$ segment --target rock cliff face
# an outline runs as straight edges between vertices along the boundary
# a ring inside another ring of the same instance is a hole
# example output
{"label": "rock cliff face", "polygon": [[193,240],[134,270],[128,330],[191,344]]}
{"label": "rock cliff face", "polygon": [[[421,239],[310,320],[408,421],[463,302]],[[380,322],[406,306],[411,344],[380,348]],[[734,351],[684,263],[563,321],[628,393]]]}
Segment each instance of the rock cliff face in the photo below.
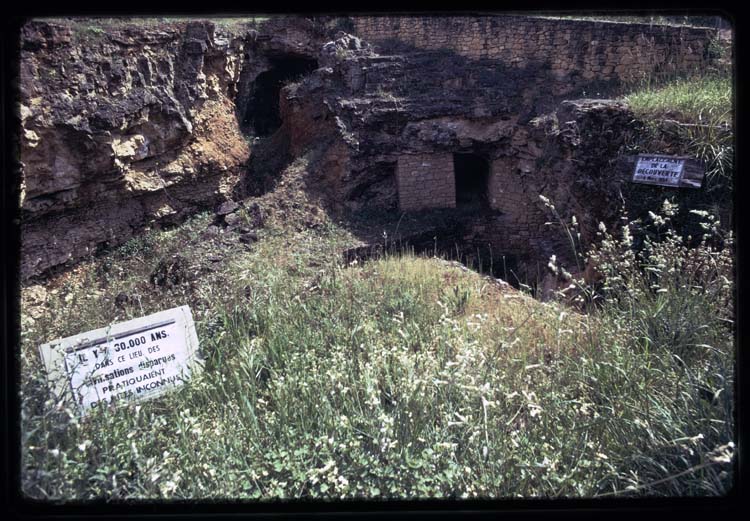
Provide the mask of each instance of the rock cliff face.
{"label": "rock cliff face", "polygon": [[[307,187],[320,192],[335,213],[374,209],[395,215],[431,208],[452,208],[476,197],[479,207],[462,213],[461,239],[470,244],[491,243],[504,252],[540,258],[554,248],[544,226],[547,217],[537,195],[552,194],[562,207],[583,211],[593,220],[610,213],[612,179],[605,176],[633,117],[622,104],[587,100],[564,101],[585,91],[606,94],[616,87],[630,50],[645,38],[651,43],[634,57],[638,70],[650,67],[649,54],[676,70],[708,62],[708,31],[661,31],[581,25],[594,35],[610,35],[582,47],[573,22],[562,22],[559,35],[554,21],[524,21],[535,30],[536,44],[515,42],[515,18],[458,19],[453,23],[415,18],[401,24],[393,19],[315,19],[275,17],[260,24],[199,21],[169,22],[31,21],[22,30],[20,95],[22,187],[21,275],[24,280],[81,259],[103,247],[120,244],[147,227],[175,223],[191,213],[264,188],[263,180],[296,157],[314,151]],[[435,46],[424,36],[436,29],[466,33],[471,41]],[[554,36],[565,53],[541,59],[539,49],[555,48]],[[377,41],[376,45],[337,29],[347,27]],[[495,36],[505,38],[505,44],[492,47]],[[563,70],[547,58],[565,61]],[[590,205],[594,192],[602,204]]]}
{"label": "rock cliff face", "polygon": [[220,200],[236,180],[250,152],[234,118],[233,96],[243,58],[244,41],[220,33],[212,23],[165,24],[148,31],[133,25],[91,29],[74,24],[31,22],[23,28],[21,71],[22,169],[22,274],[23,278],[82,256],[106,242],[121,243],[146,225],[177,218]]}

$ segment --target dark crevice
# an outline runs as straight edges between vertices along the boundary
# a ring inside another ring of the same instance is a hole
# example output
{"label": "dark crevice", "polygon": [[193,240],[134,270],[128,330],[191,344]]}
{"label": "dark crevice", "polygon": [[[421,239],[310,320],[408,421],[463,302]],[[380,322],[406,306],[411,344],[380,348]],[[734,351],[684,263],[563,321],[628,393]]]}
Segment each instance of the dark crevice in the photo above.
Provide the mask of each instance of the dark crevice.
{"label": "dark crevice", "polygon": [[255,136],[264,137],[272,134],[281,126],[281,120],[279,112],[279,97],[281,89],[286,83],[295,81],[318,67],[317,61],[313,59],[297,57],[286,57],[269,59],[271,66],[270,70],[260,73],[255,80],[252,94],[241,122],[241,126],[252,132]]}
{"label": "dark crevice", "polygon": [[377,163],[370,165],[362,171],[358,173],[361,181],[348,192],[347,200],[351,202],[356,202],[357,205],[366,205],[382,209],[395,210],[397,207],[396,162],[390,163]]}
{"label": "dark crevice", "polygon": [[247,170],[244,182],[238,183],[234,196],[240,198],[261,195],[273,190],[283,169],[291,162],[292,158],[289,152],[289,142],[288,135],[284,132],[278,132],[266,138],[256,139],[252,149],[252,153],[247,165]]}
{"label": "dark crevice", "polygon": [[489,161],[479,155],[467,153],[455,153],[454,158],[455,186],[456,190],[456,205],[460,208],[487,208],[489,205],[488,192],[489,168]]}

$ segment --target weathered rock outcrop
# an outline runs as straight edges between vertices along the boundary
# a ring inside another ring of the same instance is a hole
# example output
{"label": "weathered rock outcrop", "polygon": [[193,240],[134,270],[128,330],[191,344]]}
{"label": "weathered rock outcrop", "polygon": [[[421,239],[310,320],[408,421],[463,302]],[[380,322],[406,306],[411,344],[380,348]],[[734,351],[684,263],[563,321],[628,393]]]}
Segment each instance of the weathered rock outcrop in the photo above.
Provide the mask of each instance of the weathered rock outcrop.
{"label": "weathered rock outcrop", "polygon": [[[274,17],[262,23],[162,22],[31,21],[23,28],[21,66],[22,253],[21,276],[25,279],[84,257],[104,246],[119,244],[146,227],[175,222],[198,210],[274,186],[271,177],[296,157],[309,155],[307,189],[318,192],[328,208],[339,213],[375,208],[398,217],[400,212],[452,207],[477,195],[482,204],[463,212],[457,234],[470,245],[490,243],[504,253],[541,259],[559,247],[545,225],[548,217],[538,195],[551,196],[561,210],[586,217],[588,226],[615,212],[618,171],[614,161],[632,124],[632,114],[619,102],[589,100],[567,101],[587,93],[611,94],[626,69],[679,73],[710,62],[709,30],[658,29],[594,24],[508,17],[441,19],[317,19]],[[442,27],[447,32],[434,41],[427,37]],[[577,26],[594,40],[574,32]],[[346,26],[359,36],[337,30]]]}
{"label": "weathered rock outcrop", "polygon": [[320,69],[292,88],[282,91],[282,101],[293,150],[302,151],[316,140],[329,140],[324,156],[327,188],[340,207],[355,211],[364,206],[414,212],[459,206],[460,176],[477,176],[478,172],[459,173],[458,159],[467,155],[486,165],[486,180],[476,182],[487,204],[453,213],[462,226],[449,232],[450,240],[462,243],[469,250],[490,247],[496,255],[514,256],[517,264],[545,262],[552,254],[572,263],[572,253],[564,232],[548,223],[552,217],[539,196],[551,198],[562,217],[577,216],[583,245],[593,240],[600,220],[611,225],[617,219],[622,201],[620,195],[633,171],[622,160],[629,142],[639,130],[639,124],[625,102],[605,99],[566,100],[564,96],[553,96],[544,86],[557,80],[545,67],[510,65],[486,59],[467,60],[451,51],[422,51],[391,42],[386,48],[395,54],[381,55],[356,37],[341,33],[324,47]]}
{"label": "weathered rock outcrop", "polygon": [[226,35],[210,22],[164,24],[151,31],[132,23],[105,27],[30,21],[23,29],[21,69],[22,169],[22,278],[86,255],[104,243],[119,244],[145,226],[170,219],[178,219],[200,207],[208,207],[222,198],[238,177],[250,151],[234,117],[233,93],[243,59],[244,40]]}

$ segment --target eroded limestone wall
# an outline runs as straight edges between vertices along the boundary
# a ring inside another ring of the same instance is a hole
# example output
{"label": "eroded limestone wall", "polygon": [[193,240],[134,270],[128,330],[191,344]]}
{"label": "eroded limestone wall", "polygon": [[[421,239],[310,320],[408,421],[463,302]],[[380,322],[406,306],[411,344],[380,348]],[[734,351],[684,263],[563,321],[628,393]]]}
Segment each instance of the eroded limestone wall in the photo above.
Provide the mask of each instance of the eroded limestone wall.
{"label": "eroded limestone wall", "polygon": [[145,19],[76,19],[30,20],[21,30],[19,93],[20,133],[21,278],[25,280],[64,265],[71,265],[103,247],[117,246],[149,227],[173,224],[202,209],[215,207],[234,193],[239,179],[245,174],[252,147],[242,132],[236,114],[244,115],[253,80],[269,66],[269,57],[314,58],[325,38],[312,22],[302,17],[276,17],[259,25],[251,22],[228,24],[201,19],[158,23]]}
{"label": "eroded limestone wall", "polygon": [[554,76],[569,83],[570,87],[591,80],[623,80],[656,74],[682,74],[697,70],[707,65],[712,59],[709,50],[709,43],[718,36],[714,29],[553,19],[513,16],[460,17],[450,16],[416,16],[410,17],[364,16],[352,18],[355,34],[382,47],[390,40],[398,40],[422,49],[450,49],[471,59],[493,59],[518,67],[537,62],[546,63]]}

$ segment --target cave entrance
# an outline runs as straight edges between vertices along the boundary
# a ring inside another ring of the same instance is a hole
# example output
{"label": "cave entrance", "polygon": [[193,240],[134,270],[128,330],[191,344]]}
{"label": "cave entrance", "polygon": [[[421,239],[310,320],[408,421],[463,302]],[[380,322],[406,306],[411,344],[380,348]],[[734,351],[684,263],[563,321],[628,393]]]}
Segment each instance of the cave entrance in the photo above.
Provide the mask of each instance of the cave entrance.
{"label": "cave entrance", "polygon": [[482,208],[487,207],[489,203],[488,194],[488,186],[490,166],[488,160],[476,154],[468,153],[455,153],[453,156],[456,194],[456,206],[459,208]]}
{"label": "cave entrance", "polygon": [[319,63],[314,59],[299,57],[281,57],[270,59],[271,69],[259,74],[256,78],[252,96],[247,106],[245,116],[243,120],[243,126],[253,129],[255,136],[262,137],[273,134],[281,125],[281,120],[279,112],[279,99],[280,91],[284,84],[295,80],[317,68]]}

